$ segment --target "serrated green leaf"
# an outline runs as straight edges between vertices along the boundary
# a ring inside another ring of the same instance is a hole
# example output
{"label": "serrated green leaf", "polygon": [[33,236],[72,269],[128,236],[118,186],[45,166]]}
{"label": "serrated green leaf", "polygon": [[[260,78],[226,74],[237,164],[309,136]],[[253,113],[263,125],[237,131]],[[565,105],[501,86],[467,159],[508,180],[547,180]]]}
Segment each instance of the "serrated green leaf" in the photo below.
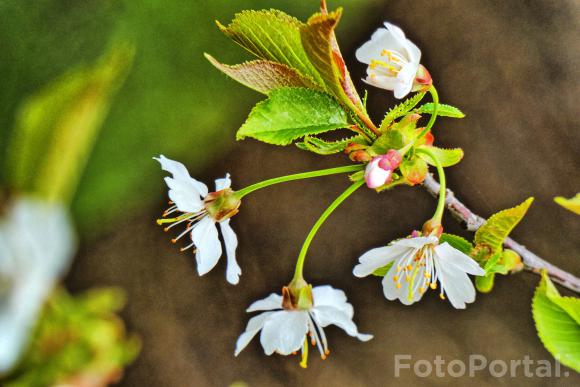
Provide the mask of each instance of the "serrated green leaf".
{"label": "serrated green leaf", "polygon": [[562,297],[550,280],[544,271],[539,285],[536,289],[532,303],[532,312],[539,338],[548,351],[561,363],[579,372],[580,372],[580,298]]}
{"label": "serrated green leaf", "polygon": [[[439,116],[455,118],[464,118],[465,114],[457,108],[450,105],[444,104],[438,104],[438,111],[437,115]],[[434,104],[432,103],[427,103],[414,110],[416,113],[423,114],[433,114]]]}
{"label": "serrated green leaf", "polygon": [[440,243],[444,243],[446,242],[453,247],[467,255],[470,254],[473,247],[472,243],[461,237],[456,235],[446,233],[442,233],[440,239]]}
{"label": "serrated green leaf", "polygon": [[132,60],[134,51],[132,47],[125,45],[115,47],[97,63],[91,66],[80,68],[63,76],[25,101],[16,118],[16,126],[9,151],[8,168],[11,174],[10,180],[15,190],[38,194],[48,200],[69,201],[75,190],[101,125],[107,113],[113,96],[122,83]]}
{"label": "serrated green leaf", "polygon": [[387,130],[392,123],[398,118],[403,116],[413,109],[418,103],[422,100],[426,93],[424,92],[419,92],[414,95],[401,103],[390,109],[385,116],[382,121],[379,130],[383,132]]}
{"label": "serrated green leaf", "polygon": [[218,27],[227,36],[256,56],[260,58],[284,64],[294,69],[303,75],[312,78],[316,84],[324,85],[323,81],[315,67],[311,63],[303,47],[300,34],[300,30],[305,24],[281,11],[275,10],[248,10],[237,14],[231,23],[227,27],[217,22]]}
{"label": "serrated green leaf", "polygon": [[513,208],[504,210],[497,213],[490,217],[483,226],[478,229],[475,235],[475,240],[476,244],[483,244],[489,246],[494,252],[502,250],[502,244],[509,234],[525,215],[528,209],[533,202],[533,198],[529,198],[521,204]]}
{"label": "serrated green leaf", "polygon": [[302,87],[316,89],[320,90],[320,87],[311,79],[301,74],[284,64],[266,60],[256,60],[234,65],[224,65],[208,54],[204,54],[210,63],[227,75],[233,79],[246,86],[261,93],[267,94],[274,89],[284,87]]}
{"label": "serrated green leaf", "polygon": [[561,196],[557,197],[554,198],[554,201],[561,206],[573,212],[578,215],[580,215],[580,192],[573,197],[569,199],[566,198]]}
{"label": "serrated green leaf", "polygon": [[[454,165],[458,163],[463,159],[464,153],[461,148],[448,149],[440,148],[433,146],[425,146],[418,148],[428,150],[430,154],[434,157],[440,162],[443,167],[449,167]],[[419,157],[426,161],[430,165],[434,166],[436,165],[429,155],[422,153],[417,153]]]}
{"label": "serrated green leaf", "polygon": [[334,141],[327,141],[311,136],[305,136],[303,142],[296,143],[296,146],[300,149],[310,151],[322,155],[328,155],[333,154],[344,151],[348,144],[352,143],[356,143],[365,144],[366,142],[361,135],[357,135],[351,137],[340,140]]}
{"label": "serrated green leaf", "polygon": [[339,103],[327,94],[306,88],[281,88],[272,91],[268,99],[257,104],[252,110],[247,120],[237,132],[237,139],[249,137],[268,143],[276,145],[288,145],[293,141],[304,136],[317,134],[340,128],[348,127],[348,116]]}
{"label": "serrated green leaf", "polygon": [[316,14],[309,18],[307,24],[301,27],[301,38],[303,46],[313,66],[315,67],[322,78],[328,92],[333,95],[343,104],[353,110],[362,109],[362,104],[354,86],[351,81],[350,76],[341,55],[335,40],[334,31],[340,19],[342,12],[342,8],[335,11],[323,14],[321,13]]}

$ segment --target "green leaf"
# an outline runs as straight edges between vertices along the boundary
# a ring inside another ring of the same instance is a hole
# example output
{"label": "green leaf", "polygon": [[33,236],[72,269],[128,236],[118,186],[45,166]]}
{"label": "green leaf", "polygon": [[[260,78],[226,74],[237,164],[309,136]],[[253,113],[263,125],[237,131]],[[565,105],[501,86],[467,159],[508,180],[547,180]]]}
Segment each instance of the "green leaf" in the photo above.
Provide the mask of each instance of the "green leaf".
{"label": "green leaf", "polygon": [[405,115],[410,111],[422,100],[426,93],[424,92],[419,92],[389,110],[383,119],[380,126],[379,131],[386,131],[389,127],[396,119]]}
{"label": "green leaf", "polygon": [[274,89],[284,87],[302,87],[316,89],[320,89],[313,80],[301,74],[284,64],[266,60],[256,60],[235,65],[224,65],[208,54],[204,56],[218,69],[235,80],[248,87],[261,93],[267,94]]}
{"label": "green leaf", "polygon": [[8,169],[11,173],[10,179],[14,190],[38,194],[49,200],[69,201],[74,193],[102,123],[106,116],[113,96],[124,80],[133,56],[133,48],[129,46],[116,46],[95,65],[80,68],[65,75],[25,101],[17,115],[15,128],[8,156]]}
{"label": "green leaf", "polygon": [[513,208],[501,211],[491,216],[483,226],[478,229],[475,235],[475,240],[476,244],[483,244],[489,246],[494,252],[502,250],[502,244],[509,234],[525,215],[528,209],[533,202],[533,198],[530,198],[521,204]]}
{"label": "green leaf", "polygon": [[[439,104],[438,111],[437,115],[439,116],[455,118],[464,118],[466,115],[457,108],[450,105],[444,104]],[[422,114],[426,113],[431,115],[433,113],[434,105],[433,103],[427,103],[414,110],[417,113]]]}
{"label": "green leaf", "polygon": [[367,149],[367,152],[372,156],[382,155],[387,153],[391,149],[401,149],[404,145],[404,141],[403,136],[401,132],[397,130],[390,130],[383,134],[374,142],[372,146]]}
{"label": "green leaf", "polygon": [[356,143],[365,144],[366,142],[361,135],[358,135],[336,141],[327,141],[311,136],[305,136],[303,142],[296,143],[296,146],[300,149],[310,151],[322,155],[328,155],[333,154],[344,151],[348,144],[352,143]]}
{"label": "green leaf", "polygon": [[319,86],[324,84],[317,70],[311,63],[302,44],[300,30],[305,24],[281,11],[275,10],[248,10],[237,14],[234,19],[227,27],[218,22],[216,22],[222,32],[251,53],[260,58],[284,64],[296,70],[302,75],[312,78]]}
{"label": "green leaf", "polygon": [[498,273],[504,275],[508,273],[507,267],[501,263],[502,252],[497,252],[490,258],[486,262],[484,268],[486,275]]}
{"label": "green leaf", "polygon": [[472,243],[461,237],[456,235],[446,233],[442,233],[440,239],[440,243],[444,243],[446,242],[453,247],[467,255],[470,254],[473,247]]}
{"label": "green leaf", "polygon": [[532,312],[539,338],[548,351],[561,363],[579,372],[580,372],[580,298],[562,297],[550,280],[544,271],[539,285],[536,289],[532,304]]}
{"label": "green leaf", "polygon": [[257,104],[251,112],[247,120],[238,131],[237,139],[249,137],[268,143],[276,145],[288,145],[294,140],[307,135],[313,135],[349,126],[347,115],[339,103],[327,94],[309,89],[301,88],[281,88],[272,91],[268,99]]}
{"label": "green leaf", "polygon": [[313,66],[315,67],[322,78],[328,92],[333,95],[343,104],[353,110],[357,110],[362,108],[362,104],[354,86],[351,81],[350,76],[335,40],[334,31],[341,17],[342,9],[337,10],[326,14],[318,13],[309,18],[307,24],[302,26],[300,31],[303,46]]}
{"label": "green leaf", "polygon": [[554,198],[554,201],[561,206],[573,212],[578,215],[580,215],[580,192],[573,197],[574,198],[567,199],[561,196],[557,197]]}
{"label": "green leaf", "polygon": [[[449,167],[454,165],[458,163],[463,159],[464,153],[461,148],[447,149],[440,148],[433,146],[425,146],[418,148],[428,150],[430,154],[431,154],[440,162],[443,167]],[[427,162],[427,163],[435,167],[435,162],[427,155],[423,153],[417,153],[417,155]]]}

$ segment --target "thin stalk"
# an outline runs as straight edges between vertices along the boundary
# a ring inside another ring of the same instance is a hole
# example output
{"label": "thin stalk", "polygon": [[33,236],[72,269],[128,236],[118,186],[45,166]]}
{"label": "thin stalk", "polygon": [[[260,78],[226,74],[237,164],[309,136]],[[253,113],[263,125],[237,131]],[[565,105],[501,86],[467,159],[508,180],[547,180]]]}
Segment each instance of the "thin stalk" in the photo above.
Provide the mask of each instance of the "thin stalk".
{"label": "thin stalk", "polygon": [[429,120],[426,126],[416,139],[415,141],[416,141],[422,138],[430,131],[434,124],[437,118],[439,106],[439,97],[435,87],[432,84],[429,90],[429,91],[432,97],[433,103],[433,111]]}
{"label": "thin stalk", "polygon": [[257,190],[263,188],[280,183],[296,180],[298,180],[316,177],[343,173],[356,172],[364,169],[364,165],[356,164],[358,165],[351,165],[307,172],[288,175],[270,179],[250,185],[240,190],[236,191],[236,196],[240,199],[248,194]]}
{"label": "thin stalk", "polygon": [[364,184],[364,180],[362,180],[353,184],[348,188],[330,204],[330,205],[322,214],[313,226],[306,238],[304,242],[298,257],[294,276],[293,280],[299,280],[303,278],[303,268],[307,252],[314,237],[321,226],[337,207],[347,198]]}
{"label": "thin stalk", "polygon": [[444,170],[439,160],[434,156],[432,152],[427,149],[422,148],[418,148],[415,152],[426,154],[434,163],[436,167],[438,173],[439,181],[439,186],[438,201],[436,210],[434,215],[432,219],[437,222],[441,224],[443,213],[445,208],[446,196],[446,179]]}

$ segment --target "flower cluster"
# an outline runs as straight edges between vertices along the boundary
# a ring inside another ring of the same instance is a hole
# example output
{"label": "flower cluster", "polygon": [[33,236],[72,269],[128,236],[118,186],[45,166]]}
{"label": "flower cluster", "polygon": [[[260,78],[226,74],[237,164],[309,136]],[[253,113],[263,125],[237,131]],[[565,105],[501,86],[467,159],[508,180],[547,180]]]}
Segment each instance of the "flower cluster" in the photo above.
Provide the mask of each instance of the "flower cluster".
{"label": "flower cluster", "polygon": [[[266,75],[260,82],[248,78],[241,67],[227,66],[208,56],[212,64],[233,78],[269,95],[269,99],[256,107],[238,134],[238,138],[251,137],[271,144],[286,145],[302,136],[299,148],[321,154],[346,153],[354,165],[295,174],[263,181],[236,191],[232,189],[229,175],[216,181],[215,192],[209,192],[207,186],[191,177],[184,165],[162,156],[156,159],[171,176],[166,178],[171,206],[158,221],[167,231],[179,225],[182,229],[172,242],[188,239],[182,250],[194,249],[198,274],[204,275],[216,265],[222,253],[217,224],[221,231],[227,255],[227,280],[232,284],[238,284],[241,270],[236,260],[237,238],[229,223],[232,216],[238,213],[242,198],[253,191],[282,182],[341,173],[350,173],[351,186],[335,199],[314,225],[305,240],[296,262],[295,274],[281,294],[273,294],[250,305],[246,312],[262,312],[250,319],[235,348],[236,357],[259,332],[261,344],[267,356],[276,353],[283,355],[302,353],[302,367],[307,365],[309,343],[317,347],[323,360],[330,354],[325,329],[332,324],[361,341],[369,341],[373,336],[360,333],[353,320],[354,311],[344,292],[328,285],[312,287],[303,277],[303,267],[310,243],[321,226],[333,211],[362,185],[377,191],[389,189],[399,184],[415,185],[424,181],[429,165],[436,167],[442,187],[436,212],[424,225],[422,231],[363,254],[353,271],[354,276],[382,275],[383,293],[388,300],[400,300],[405,306],[419,301],[428,289],[439,289],[440,299],[448,299],[453,307],[462,309],[475,300],[475,289],[468,275],[481,276],[487,274],[476,261],[442,239],[442,218],[446,192],[443,167],[452,165],[461,159],[463,151],[435,148],[431,131],[438,113],[439,101],[428,71],[420,64],[421,52],[405,35],[401,29],[386,22],[356,53],[357,59],[368,65],[365,83],[394,92],[395,97],[402,98],[415,90],[416,95],[389,111],[379,128],[373,124],[355,90],[333,35],[328,42],[334,64],[340,71],[339,82],[334,84],[320,84],[311,90],[303,86],[311,84],[307,77],[301,78],[302,68],[296,68],[281,82],[278,63],[266,53],[256,53],[264,62],[253,62],[243,65]],[[357,132],[354,137],[335,142],[329,142],[315,136],[326,125],[337,120],[346,122],[336,125]],[[321,14],[316,17],[336,23],[341,14],[327,12],[324,0]],[[237,36],[236,23],[244,23],[242,14],[228,27],[219,27],[231,37]],[[311,123],[303,129],[296,129],[297,122],[316,119],[325,115],[327,121]],[[259,15],[275,24],[280,23],[279,14],[265,11]],[[433,96],[433,103],[415,108],[427,91]],[[299,30],[307,51],[303,55],[308,56],[309,35],[303,30]],[[417,124],[424,113],[431,114],[428,124],[419,128]],[[311,33],[319,37],[313,17],[305,29],[312,27]],[[296,63],[284,61],[282,68],[293,67]],[[327,82],[326,78],[315,74],[312,79]],[[319,90],[333,90],[330,95]],[[294,103],[300,105],[292,111]]]}

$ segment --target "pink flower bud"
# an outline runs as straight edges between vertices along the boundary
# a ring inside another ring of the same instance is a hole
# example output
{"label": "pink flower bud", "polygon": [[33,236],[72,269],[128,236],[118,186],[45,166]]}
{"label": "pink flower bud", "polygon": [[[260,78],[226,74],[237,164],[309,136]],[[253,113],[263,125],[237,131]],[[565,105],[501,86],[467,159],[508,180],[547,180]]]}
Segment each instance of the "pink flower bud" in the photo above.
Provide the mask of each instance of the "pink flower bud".
{"label": "pink flower bud", "polygon": [[400,164],[402,160],[402,155],[396,150],[392,149],[388,151],[386,155],[382,156],[380,156],[381,160],[379,162],[379,166],[384,169],[389,170],[394,170],[399,167]]}
{"label": "pink flower bud", "polygon": [[365,181],[368,187],[372,189],[377,188],[391,181],[392,174],[392,170],[389,163],[389,168],[383,168],[379,165],[381,161],[386,157],[384,156],[377,156],[370,161],[367,165],[365,172]]}

